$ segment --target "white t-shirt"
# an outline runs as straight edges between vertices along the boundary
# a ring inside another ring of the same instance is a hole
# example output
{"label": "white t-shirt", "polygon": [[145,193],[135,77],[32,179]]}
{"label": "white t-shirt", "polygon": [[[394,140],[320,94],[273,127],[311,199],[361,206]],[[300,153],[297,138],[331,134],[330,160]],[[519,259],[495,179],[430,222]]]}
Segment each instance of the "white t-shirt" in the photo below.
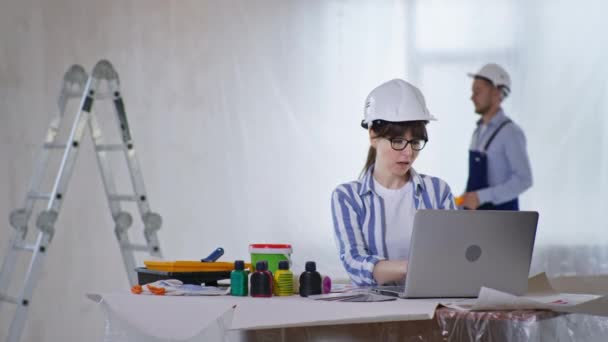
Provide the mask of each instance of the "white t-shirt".
{"label": "white t-shirt", "polygon": [[386,229],[386,243],[388,260],[407,260],[409,256],[409,251],[415,211],[415,207],[413,199],[413,186],[411,180],[407,182],[404,186],[398,189],[387,189],[380,184],[374,179],[375,190],[379,196],[383,198],[384,202]]}

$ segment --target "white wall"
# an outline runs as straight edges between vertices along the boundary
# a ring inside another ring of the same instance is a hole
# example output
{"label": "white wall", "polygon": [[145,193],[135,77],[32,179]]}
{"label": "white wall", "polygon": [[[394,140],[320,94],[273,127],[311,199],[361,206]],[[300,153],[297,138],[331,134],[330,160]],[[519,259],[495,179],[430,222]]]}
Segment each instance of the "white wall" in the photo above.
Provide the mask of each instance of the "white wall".
{"label": "white wall", "polygon": [[[6,3],[0,13],[2,88],[2,159],[2,218],[21,203],[47,122],[54,114],[59,83],[64,71],[74,62],[90,68],[100,58],[109,58],[120,73],[125,99],[152,208],[162,214],[165,223],[160,235],[165,256],[172,259],[198,259],[220,245],[226,250],[224,261],[248,257],[247,245],[253,242],[286,242],[294,245],[294,265],[299,271],[306,260],[318,260],[322,272],[342,273],[336,255],[331,228],[329,198],[334,185],[356,177],[366,148],[363,132],[358,126],[363,97],[372,86],[388,78],[403,74],[402,23],[403,4],[387,1],[370,5],[315,2],[270,2],[226,1],[219,3],[188,1],[84,2],[80,1],[14,2]],[[85,142],[78,160],[40,283],[33,298],[24,340],[77,340],[101,334],[103,320],[98,307],[83,298],[85,293],[124,290],[128,287],[90,145]],[[3,305],[2,328],[6,332],[11,311]],[[4,251],[11,228],[2,225],[2,247]]]}
{"label": "white wall", "polygon": [[[432,144],[419,161],[420,170],[446,178],[458,193],[466,177],[463,160],[475,119],[468,98],[468,80],[463,74],[483,62],[480,57],[468,62],[441,55],[429,66],[416,49],[429,45],[412,45],[412,18],[423,15],[413,11],[413,1],[166,1],[162,0],[114,1],[2,1],[0,18],[0,218],[21,204],[48,120],[53,116],[62,73],[74,62],[89,68],[102,57],[111,60],[120,73],[125,100],[152,208],[161,214],[165,222],[159,236],[167,259],[198,259],[220,245],[226,250],[224,260],[246,258],[249,242],[292,242],[296,272],[308,260],[316,260],[324,273],[343,275],[334,245],[329,203],[330,192],[339,183],[356,178],[366,153],[365,131],[358,127],[364,97],[373,86],[393,77],[414,78],[441,121],[431,124]],[[493,55],[513,68],[516,85],[507,107],[527,133],[536,184],[523,198],[524,207],[541,211],[539,246],[553,248],[536,258],[535,267],[556,273],[608,273],[606,247],[606,179],[608,136],[606,71],[606,25],[601,23],[606,4],[564,1],[517,2],[516,14],[500,20],[513,23],[513,28],[492,31],[482,38],[509,42],[509,52]],[[90,143],[84,144],[33,301],[23,341],[67,341],[100,338],[104,319],[98,307],[84,298],[86,292],[125,291],[128,287]],[[436,27],[453,27],[463,42],[456,50],[474,52],[486,43],[473,39],[485,26],[477,25],[471,32],[458,27],[481,19],[476,13],[453,12],[461,18],[451,23],[436,19]],[[4,337],[13,310],[5,304],[0,309],[0,338]],[[6,219],[0,227],[0,252],[5,252],[11,231]],[[501,17],[500,6],[481,0],[486,11]],[[590,257],[560,245],[580,244]],[[438,86],[437,78],[450,81]],[[111,112],[98,108],[99,115]]]}

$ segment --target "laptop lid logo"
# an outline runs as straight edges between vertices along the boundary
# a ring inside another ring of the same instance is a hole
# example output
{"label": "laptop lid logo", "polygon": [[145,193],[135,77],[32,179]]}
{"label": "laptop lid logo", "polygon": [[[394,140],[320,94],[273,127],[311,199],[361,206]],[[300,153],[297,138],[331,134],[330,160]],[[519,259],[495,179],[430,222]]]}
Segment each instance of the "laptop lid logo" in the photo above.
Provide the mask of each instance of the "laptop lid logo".
{"label": "laptop lid logo", "polygon": [[477,245],[470,245],[466,250],[465,255],[466,259],[470,262],[473,262],[477,261],[480,257],[482,252],[481,248]]}

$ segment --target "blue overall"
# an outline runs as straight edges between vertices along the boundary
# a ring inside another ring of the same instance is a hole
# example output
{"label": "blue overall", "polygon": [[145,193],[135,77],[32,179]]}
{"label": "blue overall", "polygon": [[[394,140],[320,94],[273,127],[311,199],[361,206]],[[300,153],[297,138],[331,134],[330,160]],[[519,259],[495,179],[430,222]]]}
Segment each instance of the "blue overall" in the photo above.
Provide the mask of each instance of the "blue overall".
{"label": "blue overall", "polygon": [[[480,190],[489,187],[488,176],[488,163],[486,151],[495,137],[502,128],[511,122],[511,120],[507,120],[500,125],[494,132],[485,145],[482,151],[477,151],[469,150],[469,175],[467,183],[466,191],[469,192]],[[495,206],[493,203],[486,203],[477,208],[479,210],[519,210],[518,197],[512,200]]]}

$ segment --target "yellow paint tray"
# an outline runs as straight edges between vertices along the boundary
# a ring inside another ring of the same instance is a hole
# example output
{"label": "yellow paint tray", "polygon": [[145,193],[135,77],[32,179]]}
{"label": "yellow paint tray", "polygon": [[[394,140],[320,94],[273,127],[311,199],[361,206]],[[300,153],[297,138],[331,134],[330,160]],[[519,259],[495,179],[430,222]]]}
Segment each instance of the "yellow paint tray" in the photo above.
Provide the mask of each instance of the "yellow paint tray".
{"label": "yellow paint tray", "polygon": [[[234,262],[212,262],[190,261],[167,261],[145,260],[144,263],[147,269],[151,270],[167,272],[213,272],[230,271],[234,270]],[[246,262],[245,267],[251,269],[251,264],[247,263]]]}

